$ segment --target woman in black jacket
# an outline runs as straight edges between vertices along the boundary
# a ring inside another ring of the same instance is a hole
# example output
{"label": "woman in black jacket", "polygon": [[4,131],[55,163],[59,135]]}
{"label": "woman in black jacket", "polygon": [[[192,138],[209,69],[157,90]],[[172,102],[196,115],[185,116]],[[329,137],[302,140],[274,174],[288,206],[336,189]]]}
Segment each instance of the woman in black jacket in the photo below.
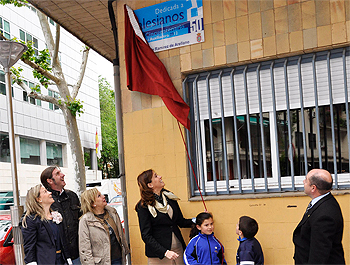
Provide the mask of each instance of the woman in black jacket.
{"label": "woman in black jacket", "polygon": [[72,263],[65,239],[62,224],[62,215],[58,212],[52,212],[50,208],[51,205],[54,201],[50,192],[46,190],[46,188],[39,184],[28,190],[26,198],[26,213],[22,221],[22,225],[21,229],[23,234],[25,258],[24,260],[26,264],[35,265],[53,264],[62,265],[67,264],[71,265]]}
{"label": "woman in black jacket", "polygon": [[180,231],[179,227],[191,227],[192,220],[184,218],[177,202],[178,198],[171,192],[164,189],[165,185],[161,176],[157,175],[151,168],[141,173],[137,179],[141,194],[141,198],[135,208],[138,215],[140,229],[142,238],[145,243],[145,251],[148,258],[148,264],[183,264],[183,253],[186,246]]}

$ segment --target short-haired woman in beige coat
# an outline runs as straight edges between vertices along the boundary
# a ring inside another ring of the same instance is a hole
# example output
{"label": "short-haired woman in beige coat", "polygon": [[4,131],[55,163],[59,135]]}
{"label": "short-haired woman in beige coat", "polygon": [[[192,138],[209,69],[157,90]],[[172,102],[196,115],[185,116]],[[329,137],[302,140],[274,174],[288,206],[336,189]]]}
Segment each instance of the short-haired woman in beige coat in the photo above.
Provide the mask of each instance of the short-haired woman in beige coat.
{"label": "short-haired woman in beige coat", "polygon": [[79,251],[81,263],[83,265],[99,264],[100,265],[122,265],[126,264],[126,256],[129,252],[128,244],[127,244],[119,216],[115,209],[108,206],[104,196],[95,188],[84,191],[81,196],[81,206],[84,215],[81,218],[79,224]]}

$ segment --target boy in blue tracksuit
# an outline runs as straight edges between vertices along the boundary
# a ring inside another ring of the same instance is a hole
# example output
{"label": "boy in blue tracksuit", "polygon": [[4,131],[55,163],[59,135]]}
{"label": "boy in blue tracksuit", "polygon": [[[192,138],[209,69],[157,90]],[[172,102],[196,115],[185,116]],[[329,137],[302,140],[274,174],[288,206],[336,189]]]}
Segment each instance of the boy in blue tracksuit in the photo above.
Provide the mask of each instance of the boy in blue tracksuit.
{"label": "boy in blue tracksuit", "polygon": [[260,243],[254,236],[255,236],[258,230],[258,225],[255,219],[251,218],[247,216],[241,216],[236,227],[236,233],[239,237],[238,240],[240,243],[237,253],[236,260],[238,265],[264,265],[264,258]]}
{"label": "boy in blue tracksuit", "polygon": [[215,237],[213,232],[214,228],[213,223],[213,218],[211,214],[206,212],[204,212],[197,215],[196,220],[196,225],[192,229],[190,233],[191,239],[184,253],[184,263],[187,265],[191,264],[202,265],[208,265],[206,264],[217,265],[226,264],[224,256],[224,249],[222,245],[219,240]]}

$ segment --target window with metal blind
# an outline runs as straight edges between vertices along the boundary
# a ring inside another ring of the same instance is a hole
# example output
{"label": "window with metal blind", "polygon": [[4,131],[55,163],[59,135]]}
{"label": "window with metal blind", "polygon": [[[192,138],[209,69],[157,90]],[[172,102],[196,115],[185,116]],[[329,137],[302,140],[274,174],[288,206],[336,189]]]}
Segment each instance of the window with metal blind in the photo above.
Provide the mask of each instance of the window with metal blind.
{"label": "window with metal blind", "polygon": [[57,165],[61,167],[63,167],[63,159],[62,150],[62,146],[63,145],[54,143],[46,142],[46,149],[47,161],[47,165]]}
{"label": "window with metal blind", "polygon": [[24,164],[33,164],[40,165],[40,145],[39,140],[36,140],[25,138],[20,137],[20,151],[21,163]]}
{"label": "window with metal blind", "polygon": [[[201,189],[206,195],[293,191],[302,190],[305,173],[314,168],[325,168],[334,176],[334,189],[350,188],[349,159],[350,150],[349,105],[348,84],[350,80],[350,48],[344,48],[247,65],[197,74],[187,76],[183,83],[184,99],[190,106],[191,132],[187,131],[187,143],[192,164]],[[198,190],[192,170],[190,170],[192,196],[196,195]]]}

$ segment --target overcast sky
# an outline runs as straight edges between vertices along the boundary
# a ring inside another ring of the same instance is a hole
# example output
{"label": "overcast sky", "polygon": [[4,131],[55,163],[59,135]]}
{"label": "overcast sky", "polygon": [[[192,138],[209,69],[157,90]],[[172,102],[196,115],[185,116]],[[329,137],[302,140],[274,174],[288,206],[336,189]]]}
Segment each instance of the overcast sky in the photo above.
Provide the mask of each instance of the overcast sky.
{"label": "overcast sky", "polygon": [[98,75],[100,75],[103,77],[105,77],[110,84],[113,89],[113,82],[114,84],[113,77],[113,64],[101,56],[96,53],[97,52],[91,51],[94,52],[96,55],[97,61],[96,59],[97,69]]}

